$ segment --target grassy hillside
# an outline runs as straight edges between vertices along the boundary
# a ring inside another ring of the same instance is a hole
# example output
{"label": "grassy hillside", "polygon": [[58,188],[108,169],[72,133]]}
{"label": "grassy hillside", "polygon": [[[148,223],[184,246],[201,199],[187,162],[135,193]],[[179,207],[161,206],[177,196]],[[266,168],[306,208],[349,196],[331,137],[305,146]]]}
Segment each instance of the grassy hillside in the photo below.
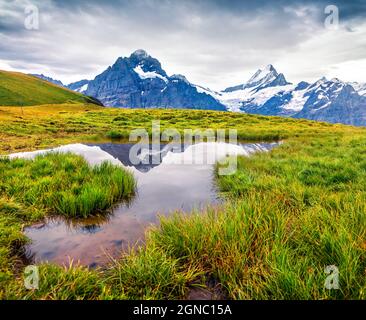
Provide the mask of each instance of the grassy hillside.
{"label": "grassy hillside", "polygon": [[0,106],[30,106],[48,104],[73,103],[77,102],[82,103],[88,102],[93,104],[93,99],[71,91],[48,82],[29,75],[22,74],[22,73],[2,71],[0,69]]}
{"label": "grassy hillside", "polygon": [[[160,118],[162,127],[189,128],[237,128],[241,138],[256,140],[283,139],[284,143],[273,151],[239,159],[237,172],[232,176],[216,176],[219,188],[228,201],[220,207],[187,215],[177,214],[172,217],[162,218],[161,225],[149,230],[147,234],[146,245],[123,256],[106,269],[91,270],[75,266],[67,268],[46,264],[40,266],[40,289],[33,291],[25,291],[20,273],[18,260],[21,247],[27,240],[22,233],[22,226],[33,222],[46,214],[38,205],[29,206],[24,201],[24,192],[32,192],[22,186],[22,179],[15,179],[13,183],[4,182],[0,190],[0,298],[49,299],[183,299],[197,286],[221,293],[221,297],[235,299],[366,299],[366,129],[301,120],[207,111],[167,110],[134,110],[106,109],[88,105],[27,107],[22,114],[20,108],[0,107],[0,149],[2,154],[18,150],[30,150],[108,136],[126,137],[131,128],[151,128],[151,120]],[[330,290],[323,287],[326,279],[325,266],[336,265],[339,270],[339,290]],[[21,175],[28,171],[25,161],[19,163],[5,162],[1,165],[14,176]]]}

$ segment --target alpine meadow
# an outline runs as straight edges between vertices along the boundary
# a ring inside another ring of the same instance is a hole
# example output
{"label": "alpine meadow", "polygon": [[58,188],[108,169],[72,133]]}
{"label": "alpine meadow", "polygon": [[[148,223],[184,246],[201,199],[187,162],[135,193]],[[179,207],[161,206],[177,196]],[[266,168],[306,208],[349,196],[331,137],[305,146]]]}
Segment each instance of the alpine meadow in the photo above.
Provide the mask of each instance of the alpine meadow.
{"label": "alpine meadow", "polygon": [[[361,1],[297,1],[223,2],[214,0],[168,2],[153,0],[85,2],[83,1],[0,1],[0,183],[0,300],[190,300],[366,300],[366,116],[365,3]],[[209,315],[230,310],[225,304],[218,309],[212,304]],[[206,314],[203,304],[192,313]],[[158,311],[166,317],[170,312],[162,306]],[[136,312],[143,314],[145,305],[141,302]]]}

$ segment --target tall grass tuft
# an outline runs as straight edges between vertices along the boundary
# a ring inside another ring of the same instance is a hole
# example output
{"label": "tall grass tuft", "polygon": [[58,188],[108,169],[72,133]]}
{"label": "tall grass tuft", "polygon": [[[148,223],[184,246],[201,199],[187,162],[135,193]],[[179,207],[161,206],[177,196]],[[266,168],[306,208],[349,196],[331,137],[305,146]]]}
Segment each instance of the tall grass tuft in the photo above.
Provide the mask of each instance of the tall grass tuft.
{"label": "tall grass tuft", "polygon": [[3,173],[0,178],[0,188],[1,192],[23,204],[43,208],[49,214],[56,214],[68,217],[86,217],[92,214],[100,213],[109,208],[116,202],[131,196],[135,189],[135,182],[132,174],[123,169],[106,162],[92,168],[82,157],[70,154],[50,153],[36,157],[33,161],[21,159],[10,160],[4,159],[0,161],[0,169]]}

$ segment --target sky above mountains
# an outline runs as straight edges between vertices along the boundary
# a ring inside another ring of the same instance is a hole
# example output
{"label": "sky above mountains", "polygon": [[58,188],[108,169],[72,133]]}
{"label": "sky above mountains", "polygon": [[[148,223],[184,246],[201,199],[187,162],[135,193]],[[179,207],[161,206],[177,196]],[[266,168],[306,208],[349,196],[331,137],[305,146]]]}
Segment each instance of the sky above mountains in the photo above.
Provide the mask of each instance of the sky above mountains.
{"label": "sky above mountains", "polygon": [[[128,56],[137,49],[142,48],[159,60],[168,74],[181,73],[190,81],[216,90],[246,82],[257,69],[271,63],[292,82],[304,80],[312,82],[323,76],[340,78],[345,81],[366,82],[366,0],[273,1],[261,0],[254,1],[194,0],[179,1],[167,0],[118,0],[112,1],[0,0],[0,69],[15,70],[30,73],[43,73],[67,83],[85,78],[92,78],[104,70],[120,56]],[[39,30],[27,30],[24,25],[29,6],[34,4],[39,11]],[[339,10],[339,26],[325,27],[326,16],[325,9],[329,4],[336,5]]]}

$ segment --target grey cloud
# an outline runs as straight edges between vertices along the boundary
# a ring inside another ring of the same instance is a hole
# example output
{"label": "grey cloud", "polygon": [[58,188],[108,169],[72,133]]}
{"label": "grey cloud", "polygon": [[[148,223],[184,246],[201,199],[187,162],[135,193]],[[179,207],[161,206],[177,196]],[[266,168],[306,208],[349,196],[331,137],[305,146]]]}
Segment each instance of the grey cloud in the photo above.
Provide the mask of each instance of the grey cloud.
{"label": "grey cloud", "polygon": [[[245,81],[248,75],[263,64],[281,62],[289,52],[297,52],[299,57],[304,44],[320,36],[324,31],[324,8],[330,2],[339,6],[345,29],[355,38],[355,42],[362,42],[357,32],[360,21],[365,14],[365,1],[322,0],[318,1],[270,1],[262,0],[252,1],[190,0],[186,1],[156,0],[83,1],[59,0],[20,0],[8,1],[0,0],[0,58],[14,68],[27,71],[49,73],[65,82],[92,77],[114,62],[118,56],[127,56],[135,49],[143,48],[161,61],[164,68],[170,73],[183,73],[192,81],[217,88]],[[24,5],[32,3],[40,7],[40,31],[28,31],[23,27],[24,17]],[[361,46],[349,52],[340,44],[342,55],[328,61],[330,65],[346,59],[354,59],[365,53]],[[319,67],[314,65],[314,71],[301,70],[301,65],[297,65],[299,76],[319,73]],[[320,48],[320,54],[329,55],[325,48]],[[2,11],[9,14],[1,15]]]}

